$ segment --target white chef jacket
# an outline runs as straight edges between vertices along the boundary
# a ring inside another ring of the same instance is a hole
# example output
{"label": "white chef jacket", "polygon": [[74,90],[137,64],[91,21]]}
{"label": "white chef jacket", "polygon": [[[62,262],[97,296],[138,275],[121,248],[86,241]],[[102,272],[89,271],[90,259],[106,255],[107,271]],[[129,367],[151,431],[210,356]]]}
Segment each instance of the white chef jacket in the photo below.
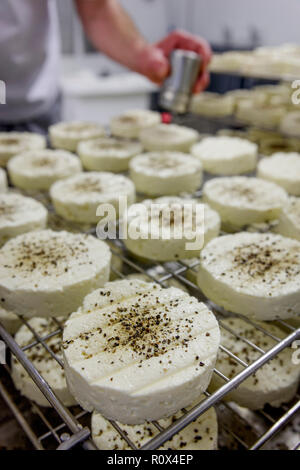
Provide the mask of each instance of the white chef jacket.
{"label": "white chef jacket", "polygon": [[58,84],[60,43],[57,12],[56,7],[56,0],[0,0],[0,79],[6,84],[6,104],[0,104],[0,123],[6,123],[26,121],[39,116],[45,114],[55,101],[58,94]]}

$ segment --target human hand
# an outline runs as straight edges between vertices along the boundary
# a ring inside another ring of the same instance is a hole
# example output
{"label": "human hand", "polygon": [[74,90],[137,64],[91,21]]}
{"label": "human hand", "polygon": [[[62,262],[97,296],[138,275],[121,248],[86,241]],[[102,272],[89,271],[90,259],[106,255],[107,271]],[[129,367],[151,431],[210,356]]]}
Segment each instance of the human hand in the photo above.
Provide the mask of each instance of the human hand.
{"label": "human hand", "polygon": [[202,67],[194,88],[194,93],[198,93],[204,90],[209,85],[209,75],[207,68],[212,56],[211,48],[205,39],[199,37],[183,31],[177,30],[170,34],[164,39],[153,45],[147,45],[143,50],[139,58],[140,64],[139,71],[153,81],[160,85],[166,78],[170,71],[169,56],[174,49],[183,49],[195,52],[202,56]]}

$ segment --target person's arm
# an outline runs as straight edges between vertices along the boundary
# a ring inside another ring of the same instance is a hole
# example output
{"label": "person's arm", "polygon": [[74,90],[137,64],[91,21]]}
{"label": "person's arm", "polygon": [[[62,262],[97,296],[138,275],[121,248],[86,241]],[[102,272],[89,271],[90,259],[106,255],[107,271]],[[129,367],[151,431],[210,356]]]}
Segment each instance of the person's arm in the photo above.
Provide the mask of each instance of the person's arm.
{"label": "person's arm", "polygon": [[165,79],[169,72],[169,65],[168,56],[174,48],[179,48],[192,50],[201,54],[204,61],[203,72],[197,83],[195,91],[200,91],[205,88],[208,82],[208,75],[205,69],[210,59],[211,52],[209,46],[204,39],[179,31],[175,31],[155,45],[147,43],[136,27],[132,20],[122,7],[117,0],[75,0],[80,18],[81,18],[84,28],[88,36],[96,48],[118,62],[132,70],[147,76],[151,80],[159,84]]}

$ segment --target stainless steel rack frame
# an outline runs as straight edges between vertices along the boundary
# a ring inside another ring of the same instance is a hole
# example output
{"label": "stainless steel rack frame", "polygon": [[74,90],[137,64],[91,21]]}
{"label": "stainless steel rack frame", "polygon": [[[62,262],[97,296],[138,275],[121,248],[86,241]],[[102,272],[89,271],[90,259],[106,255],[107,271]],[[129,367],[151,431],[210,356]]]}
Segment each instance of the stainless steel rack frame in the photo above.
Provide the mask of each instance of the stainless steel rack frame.
{"label": "stainless steel rack frame", "polygon": [[[219,417],[220,433],[219,439],[221,447],[255,450],[263,448],[275,448],[282,447],[282,442],[273,444],[274,439],[284,431],[287,425],[299,415],[300,405],[299,394],[290,404],[282,406],[278,409],[266,409],[256,412],[243,409],[234,404],[222,400],[227,394],[285,348],[291,347],[294,342],[300,339],[300,328],[296,329],[284,320],[275,322],[285,331],[284,339],[277,338],[254,321],[240,315],[236,315],[250,325],[254,326],[264,334],[274,340],[274,346],[269,350],[265,350],[228,328],[221,320],[229,314],[204,297],[198,287],[186,277],[187,270],[196,270],[198,261],[189,267],[185,262],[167,263],[155,263],[143,264],[129,255],[120,240],[114,240],[111,248],[114,255],[122,259],[124,268],[122,273],[113,268],[115,277],[123,278],[129,273],[142,273],[148,276],[150,280],[157,282],[164,287],[169,279],[177,279],[195,296],[206,303],[214,312],[219,320],[220,328],[224,328],[233,335],[252,347],[259,353],[259,358],[249,365],[221,345],[221,350],[230,356],[232,360],[241,365],[243,370],[230,380],[216,368],[213,372],[223,379],[224,385],[212,394],[206,393],[206,398],[191,410],[182,410],[182,417],[164,430],[158,422],[154,422],[158,434],[139,449],[146,450],[158,449],[161,445],[211,407],[215,406]],[[47,345],[47,339],[56,335],[61,335],[62,329],[61,325],[57,319],[57,330],[42,338],[30,327],[25,319],[20,317],[23,323],[27,325],[33,333],[35,341],[21,350],[13,338],[0,323],[0,335],[12,353],[20,362],[50,403],[51,409],[42,408],[24,398],[28,404],[29,414],[33,419],[28,419],[28,411],[24,415],[14,401],[15,392],[10,377],[10,367],[2,367],[0,379],[0,394],[31,442],[35,449],[53,449],[66,450],[80,444],[84,449],[91,450],[97,449],[90,438],[89,414],[78,407],[67,409],[59,400],[49,386],[26,356],[26,351],[39,344],[63,367],[61,361]],[[284,448],[298,449],[300,445],[300,429],[296,428],[292,440],[284,441]],[[130,440],[120,424],[111,421],[112,425],[132,449],[138,449]],[[153,268],[159,275],[153,275]]]}
{"label": "stainless steel rack frame", "polygon": [[259,125],[257,125],[244,121],[237,119],[234,115],[230,115],[222,117],[217,117],[201,115],[196,113],[189,112],[185,114],[174,114],[172,120],[176,124],[194,128],[200,132],[203,132],[203,124],[206,128],[210,126],[212,129],[207,132],[213,134],[216,130],[227,129],[234,129],[239,130],[252,129],[266,132],[267,133],[275,133],[281,136],[286,139],[300,140],[300,135],[288,134],[282,131],[278,128],[270,128]]}

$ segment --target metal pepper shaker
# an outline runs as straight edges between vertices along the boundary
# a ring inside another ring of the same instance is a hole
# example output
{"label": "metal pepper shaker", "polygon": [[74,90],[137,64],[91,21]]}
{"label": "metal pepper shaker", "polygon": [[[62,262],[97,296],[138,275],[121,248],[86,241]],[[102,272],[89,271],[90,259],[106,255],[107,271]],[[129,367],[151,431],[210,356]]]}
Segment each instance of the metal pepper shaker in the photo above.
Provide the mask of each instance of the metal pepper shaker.
{"label": "metal pepper shaker", "polygon": [[176,49],[172,52],[171,59],[171,73],[164,83],[160,94],[159,103],[161,107],[169,111],[172,111],[178,113],[185,113],[188,109],[188,107],[194,86],[200,70],[202,59],[200,55],[194,52],[180,49]]}

